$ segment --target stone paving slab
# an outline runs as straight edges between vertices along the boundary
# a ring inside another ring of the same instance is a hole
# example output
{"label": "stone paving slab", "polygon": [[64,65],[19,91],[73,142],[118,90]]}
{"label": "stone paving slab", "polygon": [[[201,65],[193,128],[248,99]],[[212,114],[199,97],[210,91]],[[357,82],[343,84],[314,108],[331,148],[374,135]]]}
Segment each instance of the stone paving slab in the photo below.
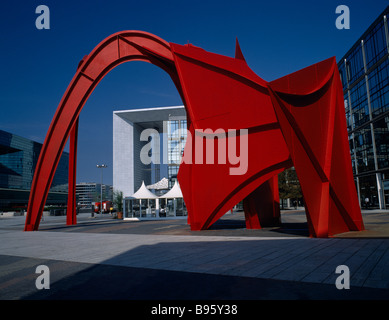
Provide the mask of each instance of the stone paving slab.
{"label": "stone paving slab", "polygon": [[0,230],[0,255],[4,255],[75,262],[178,271],[280,280],[287,280],[316,283],[334,283],[337,276],[334,271],[338,265],[345,264],[350,268],[352,286],[389,289],[389,239],[315,239],[303,237],[238,237],[157,235],[61,232],[26,232],[10,230]]}

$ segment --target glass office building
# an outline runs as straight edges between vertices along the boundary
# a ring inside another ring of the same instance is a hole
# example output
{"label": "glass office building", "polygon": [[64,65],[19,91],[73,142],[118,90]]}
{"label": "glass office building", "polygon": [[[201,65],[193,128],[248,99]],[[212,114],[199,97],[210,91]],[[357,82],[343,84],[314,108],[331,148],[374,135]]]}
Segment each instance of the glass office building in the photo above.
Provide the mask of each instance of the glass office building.
{"label": "glass office building", "polygon": [[350,149],[354,176],[360,202],[362,207],[377,208],[389,208],[389,44],[388,21],[389,8],[388,6],[347,53],[338,63],[343,88]]}
{"label": "glass office building", "polygon": [[[28,203],[30,190],[35,169],[42,146],[41,144],[25,138],[0,130],[0,211],[6,211],[25,210]],[[62,156],[52,183],[51,188],[46,203],[48,205],[66,205],[67,200],[68,182],[68,163],[69,153],[64,152]]]}

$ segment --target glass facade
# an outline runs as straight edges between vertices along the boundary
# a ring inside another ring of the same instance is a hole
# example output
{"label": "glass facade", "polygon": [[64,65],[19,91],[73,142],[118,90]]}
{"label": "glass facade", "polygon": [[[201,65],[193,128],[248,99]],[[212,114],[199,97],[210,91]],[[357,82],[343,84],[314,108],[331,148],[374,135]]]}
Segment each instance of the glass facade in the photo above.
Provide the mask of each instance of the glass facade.
{"label": "glass facade", "polygon": [[[35,169],[42,145],[42,144],[33,141],[4,131],[0,130],[0,211],[25,209],[27,205],[31,186]],[[68,153],[64,152],[61,158],[55,175],[51,187],[47,201],[47,204],[66,204],[68,187]]]}
{"label": "glass facade", "polygon": [[179,119],[181,120],[171,120],[167,121],[167,125],[168,153],[168,157],[167,157],[169,188],[173,187],[176,180],[177,180],[177,176],[186,141],[187,135],[187,120]]}
{"label": "glass facade", "polygon": [[378,208],[383,209],[389,207],[389,74],[389,38],[387,16],[389,12],[389,6],[384,11],[368,29],[343,58],[339,61],[338,65],[344,92],[345,109],[354,176],[361,206],[365,208]]}

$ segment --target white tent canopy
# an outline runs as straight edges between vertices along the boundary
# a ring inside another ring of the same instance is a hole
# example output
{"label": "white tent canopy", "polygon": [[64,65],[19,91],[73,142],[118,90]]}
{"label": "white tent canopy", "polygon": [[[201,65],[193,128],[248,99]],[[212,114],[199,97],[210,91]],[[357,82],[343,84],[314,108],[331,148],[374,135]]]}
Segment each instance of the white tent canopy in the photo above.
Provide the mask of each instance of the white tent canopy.
{"label": "white tent canopy", "polygon": [[181,190],[178,181],[176,181],[172,189],[165,194],[159,197],[159,201],[161,201],[162,210],[165,209],[166,215],[167,216],[186,216],[187,212],[183,199],[182,191]]}
{"label": "white tent canopy", "polygon": [[147,186],[147,189],[161,190],[168,189],[168,179],[164,177],[164,178],[157,182],[157,183],[150,185]]}
{"label": "white tent canopy", "polygon": [[142,199],[157,199],[158,197],[146,188],[146,187],[143,180],[141,187],[131,196],[127,198]]}
{"label": "white tent canopy", "polygon": [[183,198],[183,197],[178,181],[176,181],[172,189],[165,194],[159,197],[160,198]]}
{"label": "white tent canopy", "polygon": [[134,219],[145,217],[154,217],[158,218],[165,217],[187,216],[187,211],[183,200],[183,196],[178,182],[176,181],[172,189],[165,194],[159,197],[149,191],[143,181],[140,188],[131,196],[123,198],[124,218]]}

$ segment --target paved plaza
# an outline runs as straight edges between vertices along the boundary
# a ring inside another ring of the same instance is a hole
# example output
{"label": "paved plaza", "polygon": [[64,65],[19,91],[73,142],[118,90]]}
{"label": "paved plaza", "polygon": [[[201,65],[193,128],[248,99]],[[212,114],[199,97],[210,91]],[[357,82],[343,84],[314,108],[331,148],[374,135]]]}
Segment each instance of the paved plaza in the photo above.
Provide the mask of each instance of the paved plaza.
{"label": "paved plaza", "polygon": [[[0,300],[27,299],[74,299],[93,300],[97,299],[114,300],[130,299],[134,300],[197,300],[220,299],[255,300],[281,299],[346,300],[389,299],[389,212],[368,210],[363,212],[366,231],[345,233],[329,239],[309,238],[304,210],[282,211],[282,227],[253,230],[245,229],[244,214],[240,212],[225,215],[208,231],[191,231],[184,218],[159,221],[126,221],[114,219],[108,214],[92,218],[89,213],[79,213],[77,226],[66,226],[66,217],[44,217],[38,232],[22,232],[25,217],[0,217]],[[43,264],[48,266],[50,271],[50,290],[38,290],[34,284],[37,278],[36,267]],[[350,289],[336,289],[335,282],[339,275],[335,271],[338,265],[346,265],[350,271]]]}

